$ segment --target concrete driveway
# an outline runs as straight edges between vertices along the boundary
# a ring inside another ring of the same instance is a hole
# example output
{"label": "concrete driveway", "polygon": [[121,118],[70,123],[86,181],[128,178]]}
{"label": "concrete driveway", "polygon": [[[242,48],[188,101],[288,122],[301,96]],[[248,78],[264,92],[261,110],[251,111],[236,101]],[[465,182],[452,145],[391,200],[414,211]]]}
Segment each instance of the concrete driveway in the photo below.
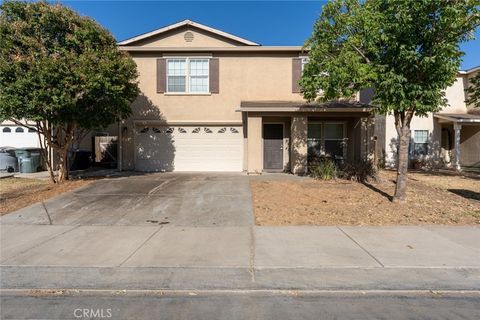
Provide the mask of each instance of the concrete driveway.
{"label": "concrete driveway", "polygon": [[209,174],[199,173],[158,173],[143,175],[100,180],[85,187],[28,207],[2,217],[0,223],[5,224],[77,225],[121,225],[128,226],[167,225],[193,227],[202,226],[208,227],[221,226],[253,226],[252,202],[248,176],[240,174],[213,173]]}

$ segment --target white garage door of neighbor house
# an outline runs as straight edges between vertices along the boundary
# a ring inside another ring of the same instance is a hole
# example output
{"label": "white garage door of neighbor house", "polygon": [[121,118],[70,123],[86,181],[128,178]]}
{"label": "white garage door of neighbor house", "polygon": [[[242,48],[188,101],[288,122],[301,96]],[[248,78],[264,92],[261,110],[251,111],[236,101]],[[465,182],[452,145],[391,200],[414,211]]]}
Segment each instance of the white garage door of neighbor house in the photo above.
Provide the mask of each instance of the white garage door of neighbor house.
{"label": "white garage door of neighbor house", "polygon": [[135,142],[136,146],[136,170],[141,171],[243,171],[243,138],[242,127],[237,126],[143,126],[136,128]]}

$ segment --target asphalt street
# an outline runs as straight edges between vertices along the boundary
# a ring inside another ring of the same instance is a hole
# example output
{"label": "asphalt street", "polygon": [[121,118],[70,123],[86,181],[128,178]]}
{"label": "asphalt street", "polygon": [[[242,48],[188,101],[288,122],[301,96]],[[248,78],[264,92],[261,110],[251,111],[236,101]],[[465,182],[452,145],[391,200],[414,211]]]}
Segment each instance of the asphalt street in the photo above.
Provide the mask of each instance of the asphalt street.
{"label": "asphalt street", "polygon": [[1,319],[192,319],[277,319],[370,319],[480,319],[480,292],[359,292],[264,291],[186,291],[176,292],[154,291],[135,292],[125,291],[76,291],[72,292],[54,291],[2,291],[1,302]]}

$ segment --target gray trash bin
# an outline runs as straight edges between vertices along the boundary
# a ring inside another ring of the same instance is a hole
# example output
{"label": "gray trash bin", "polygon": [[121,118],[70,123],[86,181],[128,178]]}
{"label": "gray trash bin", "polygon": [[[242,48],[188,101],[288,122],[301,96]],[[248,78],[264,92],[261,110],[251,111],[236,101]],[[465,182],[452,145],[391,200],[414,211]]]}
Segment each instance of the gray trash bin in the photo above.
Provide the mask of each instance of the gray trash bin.
{"label": "gray trash bin", "polygon": [[36,172],[36,168],[33,165],[33,163],[32,158],[28,158],[24,157],[25,158],[19,158],[19,171],[22,173],[32,173]]}
{"label": "gray trash bin", "polygon": [[33,172],[36,172],[42,169],[41,155],[40,151],[36,150],[35,150],[31,152],[31,156],[30,158],[32,162],[32,167],[35,171]]}
{"label": "gray trash bin", "polygon": [[42,168],[42,164],[41,149],[35,148],[20,148],[15,150],[15,153],[18,160],[18,168],[21,173],[33,173],[37,171]]}

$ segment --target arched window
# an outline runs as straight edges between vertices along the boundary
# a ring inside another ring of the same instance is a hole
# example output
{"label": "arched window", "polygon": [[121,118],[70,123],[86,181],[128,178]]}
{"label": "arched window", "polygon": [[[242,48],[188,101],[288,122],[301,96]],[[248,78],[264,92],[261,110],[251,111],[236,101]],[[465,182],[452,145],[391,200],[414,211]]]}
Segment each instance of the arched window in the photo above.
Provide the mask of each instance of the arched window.
{"label": "arched window", "polygon": [[25,130],[21,127],[17,127],[15,130],[16,133],[23,133],[24,131]]}
{"label": "arched window", "polygon": [[6,133],[10,133],[11,131],[12,130],[8,127],[4,127],[2,131],[2,132]]}

